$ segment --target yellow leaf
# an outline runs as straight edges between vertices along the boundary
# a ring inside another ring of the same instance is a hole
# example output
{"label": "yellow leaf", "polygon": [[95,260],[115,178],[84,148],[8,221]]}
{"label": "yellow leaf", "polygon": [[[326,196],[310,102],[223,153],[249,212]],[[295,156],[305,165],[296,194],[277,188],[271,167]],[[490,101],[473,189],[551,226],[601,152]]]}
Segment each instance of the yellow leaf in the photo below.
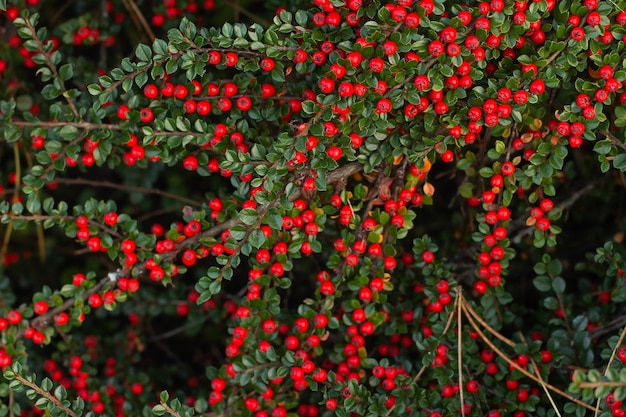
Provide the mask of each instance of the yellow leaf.
{"label": "yellow leaf", "polygon": [[522,142],[527,143],[528,143],[533,140],[533,134],[529,132],[522,134],[520,138],[521,138]]}
{"label": "yellow leaf", "polygon": [[421,168],[422,172],[426,173],[430,171],[432,165],[428,158],[426,156],[423,160],[423,167]]}
{"label": "yellow leaf", "polygon": [[425,182],[423,186],[423,193],[428,196],[431,197],[433,196],[435,191],[435,187],[431,184],[429,182]]}
{"label": "yellow leaf", "polygon": [[533,122],[530,127],[531,129],[536,131],[541,129],[542,125],[542,120],[540,119],[534,119]]}

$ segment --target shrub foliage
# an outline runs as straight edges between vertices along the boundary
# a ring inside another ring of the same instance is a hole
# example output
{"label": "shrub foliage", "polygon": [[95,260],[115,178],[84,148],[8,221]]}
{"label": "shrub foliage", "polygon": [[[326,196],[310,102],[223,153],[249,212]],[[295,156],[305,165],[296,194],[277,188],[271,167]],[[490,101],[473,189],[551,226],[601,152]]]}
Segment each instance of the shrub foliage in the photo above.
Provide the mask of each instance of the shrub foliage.
{"label": "shrub foliage", "polygon": [[0,203],[2,268],[0,272],[0,416],[45,415],[299,416],[623,416],[626,379],[626,280],[623,269],[626,96],[625,0],[501,0],[460,2],[439,0],[327,0],[282,4],[276,13],[253,12],[260,4],[180,1],[41,2],[30,0],[2,4],[0,135]]}

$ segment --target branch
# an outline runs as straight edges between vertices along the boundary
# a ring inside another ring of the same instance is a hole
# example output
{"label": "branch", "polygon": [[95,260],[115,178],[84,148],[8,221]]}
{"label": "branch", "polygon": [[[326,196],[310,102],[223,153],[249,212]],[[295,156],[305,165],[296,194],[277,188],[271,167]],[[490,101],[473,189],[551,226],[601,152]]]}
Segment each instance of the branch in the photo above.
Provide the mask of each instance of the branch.
{"label": "branch", "polygon": [[[96,293],[114,283],[126,273],[120,269],[114,272],[109,272],[107,276],[99,281],[95,286],[90,289],[83,292],[79,296],[67,299],[63,304],[32,320],[30,325],[34,328],[41,331],[51,324],[51,320],[55,315],[67,310],[73,306],[77,298],[85,300],[92,294]],[[177,248],[163,254],[164,261],[170,261],[175,258],[179,251],[192,245],[203,238],[208,238],[218,236],[223,232],[237,225],[242,223],[238,217],[234,217],[224,222],[216,225],[192,238],[186,240]],[[357,162],[351,162],[328,173],[327,178],[327,183],[333,183],[349,177],[363,169],[361,164]],[[257,211],[260,218],[267,212],[272,204],[267,204],[260,207]],[[293,201],[301,197],[302,193],[302,189],[298,189],[289,197],[289,201]],[[146,270],[145,262],[136,266],[136,269],[140,275]]]}
{"label": "branch", "polygon": [[60,93],[66,100],[73,114],[77,119],[81,118],[79,113],[73,100],[70,96],[66,94],[68,91],[65,85],[63,78],[60,77],[57,67],[51,59],[51,53],[46,52],[43,41],[37,36],[37,31],[28,18],[24,18],[24,25],[30,30],[32,39],[36,42],[40,54],[44,57],[46,64],[60,84]]}
{"label": "branch", "polygon": [[76,413],[70,409],[66,407],[55,397],[48,392],[40,388],[36,383],[28,381],[23,377],[17,373],[15,373],[14,376],[19,382],[37,392],[37,393],[51,402],[57,407],[63,410],[68,416],[73,417],[79,417]]}
{"label": "branch", "polygon": [[56,315],[72,307],[77,299],[86,300],[90,295],[98,292],[108,286],[117,282],[118,278],[122,277],[122,270],[117,270],[119,271],[109,273],[105,278],[100,281],[93,287],[85,291],[78,296],[67,299],[64,303],[58,306],[42,315],[37,317],[31,321],[30,325],[34,328],[41,331],[50,325],[50,320]]}
{"label": "branch", "polygon": [[56,178],[55,182],[62,184],[88,185],[92,187],[99,187],[119,189],[123,191],[138,192],[146,194],[155,194],[167,198],[174,199],[193,206],[201,206],[201,204],[197,201],[158,189],[153,189],[130,185],[125,185],[107,181],[97,181],[79,178]]}
{"label": "branch", "polygon": [[91,123],[82,121],[78,122],[64,121],[41,121],[31,122],[20,120],[12,120],[10,123],[16,126],[24,128],[35,127],[41,127],[49,129],[51,128],[67,126],[72,126],[78,128],[83,129],[87,131],[99,129],[122,130],[121,126],[114,124],[105,124]]}
{"label": "branch", "polygon": [[174,417],[182,417],[178,412],[174,410],[165,402],[164,401],[160,401],[160,403],[166,411],[169,414]]}
{"label": "branch", "polygon": [[[493,343],[490,337],[484,334],[484,333],[474,320],[473,315],[470,311],[471,307],[467,301],[463,298],[461,301],[461,307],[469,323],[479,335],[482,340],[499,356],[511,367],[516,369],[527,377],[539,384],[544,384],[546,388],[557,394],[578,405],[593,411],[596,409],[588,404],[574,397],[562,390],[546,382],[544,382],[536,376],[532,374],[512,360]],[[493,335],[503,340],[508,340],[494,329],[487,327],[488,331]],[[460,291],[457,296],[462,297]]]}

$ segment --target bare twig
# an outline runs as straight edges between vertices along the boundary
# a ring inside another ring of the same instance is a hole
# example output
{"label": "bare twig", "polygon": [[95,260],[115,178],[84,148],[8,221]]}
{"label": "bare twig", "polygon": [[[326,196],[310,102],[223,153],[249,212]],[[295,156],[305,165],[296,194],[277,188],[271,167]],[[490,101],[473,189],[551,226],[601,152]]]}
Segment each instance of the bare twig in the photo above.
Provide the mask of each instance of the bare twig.
{"label": "bare twig", "polygon": [[75,118],[80,119],[80,115],[73,100],[70,95],[66,94],[68,92],[63,79],[59,74],[56,64],[52,61],[51,56],[45,50],[45,46],[43,42],[39,37],[36,29],[28,18],[24,18],[24,23],[31,33],[32,40],[36,42],[39,52],[43,57],[46,63],[46,65],[51,71],[54,77],[59,81],[61,94],[66,100]]}
{"label": "bare twig", "polygon": [[[537,383],[541,384],[541,380],[536,376],[525,369],[512,360],[492,342],[490,337],[485,334],[474,320],[473,315],[470,311],[471,307],[467,301],[464,299],[460,301],[462,309],[469,323],[479,335],[481,339],[485,343],[511,367],[519,371],[524,375]],[[546,382],[544,383],[545,387],[555,393],[578,405],[593,411],[596,409],[588,404],[574,397],[562,390]],[[502,340],[508,340],[489,325],[485,328],[493,335]]]}
{"label": "bare twig", "polygon": [[[560,411],[558,409],[544,381],[539,370],[539,368],[535,360],[531,356],[530,358],[535,374],[539,380],[542,387],[547,396],[550,403],[558,417],[561,417]],[[524,336],[520,330],[519,334],[521,339],[528,348],[529,346]]]}
{"label": "bare twig", "polygon": [[[606,366],[604,373],[604,375],[607,375],[611,365],[615,358],[615,356],[618,350],[622,344],[626,335],[626,328],[625,326],[621,332],[619,339],[615,346],[613,350],[610,358]],[[597,416],[599,411],[600,403],[600,398],[598,398],[595,411],[594,416]]]}
{"label": "bare twig", "polygon": [[81,185],[87,185],[93,187],[98,187],[120,189],[118,190],[133,192],[139,192],[145,194],[155,194],[167,198],[180,201],[187,204],[195,206],[202,206],[201,202],[157,189],[153,189],[131,185],[126,185],[108,181],[97,181],[80,178],[56,178],[55,181],[60,184]]}
{"label": "bare twig", "polygon": [[155,36],[150,26],[147,22],[145,18],[133,0],[123,0],[124,5],[127,9],[138,27],[143,29],[152,43],[155,40]]}
{"label": "bare twig", "polygon": [[12,125],[24,128],[37,127],[42,127],[48,129],[58,127],[71,126],[88,131],[100,129],[117,130],[123,129],[118,124],[108,124],[92,123],[81,121],[77,122],[67,121],[42,121],[38,120],[35,122],[31,122],[20,120],[15,120],[15,119],[10,122]]}
{"label": "bare twig", "polygon": [[[13,145],[14,154],[15,172],[16,176],[15,187],[15,191],[13,201],[18,197],[20,193],[21,175],[21,167],[19,150],[19,146],[17,142]],[[1,248],[0,249],[0,256],[6,255],[11,237],[13,229],[13,221],[11,220],[6,228]]]}
{"label": "bare twig", "polygon": [[457,313],[457,332],[458,336],[457,349],[458,378],[459,390],[459,395],[461,406],[461,413],[462,417],[465,417],[464,396],[463,376],[462,359],[462,314],[461,307],[462,293],[462,289],[459,285],[457,288],[457,297],[455,301],[455,309]]}

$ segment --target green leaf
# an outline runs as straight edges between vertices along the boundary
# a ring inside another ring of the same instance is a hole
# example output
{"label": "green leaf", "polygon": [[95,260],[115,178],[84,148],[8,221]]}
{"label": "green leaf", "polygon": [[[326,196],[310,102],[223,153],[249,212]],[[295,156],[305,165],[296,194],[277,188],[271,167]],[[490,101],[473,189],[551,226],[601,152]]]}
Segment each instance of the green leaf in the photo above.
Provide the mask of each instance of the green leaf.
{"label": "green leaf", "polygon": [[552,280],[552,287],[554,291],[558,294],[562,294],[565,290],[566,284],[564,279],[560,277],[557,277]]}
{"label": "green leaf", "polygon": [[166,412],[165,406],[158,404],[153,407],[152,410],[153,413],[158,416],[164,415]]}
{"label": "green leaf", "polygon": [[295,19],[297,24],[304,26],[307,22],[308,18],[306,11],[302,10],[298,10],[295,14]]}
{"label": "green leaf", "polygon": [[59,75],[61,79],[65,81],[68,80],[73,77],[74,71],[73,73],[73,68],[72,64],[65,64],[59,68]]}
{"label": "green leaf", "polygon": [[597,153],[602,155],[606,155],[607,154],[611,151],[612,147],[612,146],[609,140],[605,140],[601,141],[598,141],[594,146],[593,150]]}
{"label": "green leaf", "polygon": [[239,218],[243,223],[247,225],[251,225],[255,223],[258,219],[258,214],[256,210],[251,208],[246,208],[241,210],[239,214]]}
{"label": "green leaf", "polygon": [[262,247],[262,246],[265,242],[266,238],[265,234],[259,229],[257,228],[252,231],[250,235],[249,240],[250,244],[257,249]]}
{"label": "green leaf", "polygon": [[617,169],[621,170],[622,171],[626,171],[626,153],[624,153],[617,155],[613,160],[613,166]]}
{"label": "green leaf", "polygon": [[282,226],[283,219],[281,215],[275,212],[273,213],[268,213],[265,217],[267,223],[272,229],[277,230],[281,230]]}
{"label": "green leaf", "polygon": [[160,397],[159,397],[161,402],[167,402],[169,399],[169,395],[168,391],[163,391],[160,393]]}
{"label": "green leaf", "polygon": [[550,278],[547,276],[543,275],[537,277],[533,279],[533,284],[538,291],[544,292],[548,291],[552,288],[552,284]]}
{"label": "green leaf", "polygon": [[139,44],[136,49],[135,54],[137,58],[141,61],[145,62],[149,62],[150,61],[152,56],[152,52],[151,48],[147,45],[143,44]]}
{"label": "green leaf", "polygon": [[54,391],[54,396],[58,399],[62,401],[66,399],[67,395],[66,389],[61,385],[60,385],[56,387]]}

